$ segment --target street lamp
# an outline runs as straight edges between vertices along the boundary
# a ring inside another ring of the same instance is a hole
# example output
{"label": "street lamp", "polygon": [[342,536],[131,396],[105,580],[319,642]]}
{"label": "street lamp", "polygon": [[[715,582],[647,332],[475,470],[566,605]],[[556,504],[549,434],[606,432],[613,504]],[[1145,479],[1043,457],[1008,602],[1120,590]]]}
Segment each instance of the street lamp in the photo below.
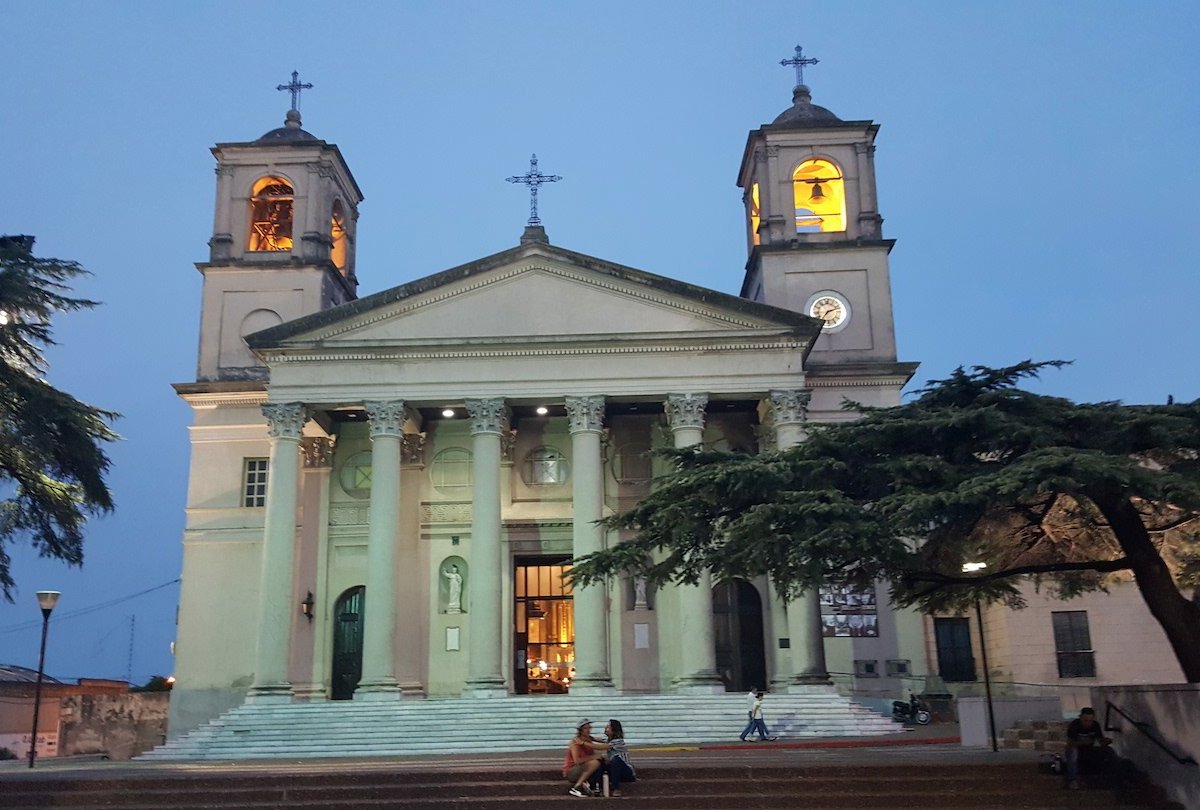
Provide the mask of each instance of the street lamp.
{"label": "street lamp", "polygon": [[43,615],[43,621],[37,681],[36,680],[32,731],[29,755],[29,768],[33,768],[35,762],[41,692],[44,669],[44,663],[47,637],[50,616],[61,594],[56,591],[38,591],[36,596]]}
{"label": "street lamp", "polygon": [[[987,656],[986,641],[980,599],[976,596],[975,603],[975,608],[979,633],[984,675],[986,699],[988,712],[991,742],[993,752],[998,752],[997,736],[991,687],[989,665]],[[967,562],[962,565],[962,572],[967,573],[974,573],[987,567],[986,562]]]}

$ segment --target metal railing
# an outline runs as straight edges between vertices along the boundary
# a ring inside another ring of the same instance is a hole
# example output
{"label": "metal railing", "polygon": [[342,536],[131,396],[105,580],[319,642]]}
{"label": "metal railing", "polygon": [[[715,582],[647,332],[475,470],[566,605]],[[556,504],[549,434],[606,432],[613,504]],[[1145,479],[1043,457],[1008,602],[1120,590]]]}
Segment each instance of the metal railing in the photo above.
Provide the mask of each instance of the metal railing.
{"label": "metal railing", "polygon": [[1114,711],[1122,717],[1154,744],[1179,764],[1196,766],[1200,763],[1190,756],[1180,756],[1176,754],[1152,732],[1152,724],[1135,720],[1119,707],[1106,699],[1105,706],[1105,714],[1103,726],[1105,731],[1123,732],[1123,728],[1115,727],[1110,724],[1111,713]]}

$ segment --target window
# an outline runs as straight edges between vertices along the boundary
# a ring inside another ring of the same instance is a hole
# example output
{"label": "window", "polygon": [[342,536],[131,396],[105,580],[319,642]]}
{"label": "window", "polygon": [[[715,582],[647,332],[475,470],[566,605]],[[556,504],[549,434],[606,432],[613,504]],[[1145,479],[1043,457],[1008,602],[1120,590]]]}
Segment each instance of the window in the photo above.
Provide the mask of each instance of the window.
{"label": "window", "polygon": [[618,483],[629,486],[647,486],[651,481],[653,477],[651,450],[649,442],[630,442],[620,446],[614,456],[612,462],[613,476]]}
{"label": "window", "polygon": [[910,675],[911,669],[911,661],[907,659],[886,660],[886,674],[890,677],[897,677]]}
{"label": "window", "polygon": [[1094,653],[1091,645],[1089,628],[1086,611],[1051,612],[1059,677],[1064,678],[1090,678],[1096,676]]}
{"label": "window", "polygon": [[750,226],[752,245],[760,245],[760,240],[759,227],[761,219],[761,210],[759,184],[756,182],[751,186],[750,201]]}
{"label": "window", "polygon": [[464,448],[449,448],[436,454],[431,464],[431,480],[433,487],[444,494],[462,495],[466,489],[472,486],[472,454]]}
{"label": "window", "polygon": [[266,503],[267,482],[269,462],[267,458],[248,458],[244,460],[243,489],[242,507],[264,507]]}
{"label": "window", "polygon": [[255,184],[251,199],[251,217],[248,249],[252,251],[273,252],[290,251],[293,246],[293,216],[294,190],[290,183],[280,177],[264,177]]}
{"label": "window", "polygon": [[795,213],[795,227],[797,233],[840,232],[845,231],[845,201],[844,180],[840,169],[829,161],[821,159],[810,159],[800,164],[793,173],[793,182]]}
{"label": "window", "polygon": [[347,239],[344,212],[340,200],[334,202],[331,219],[331,229],[330,233],[331,245],[330,259],[340,273],[345,275],[347,270]]}
{"label": "window", "polygon": [[560,485],[567,482],[569,475],[569,466],[565,457],[561,452],[554,448],[545,446],[533,449],[526,457],[522,472],[525,483],[532,486],[539,486]]}
{"label": "window", "polygon": [[969,619],[956,617],[934,618],[934,626],[938,665],[938,673],[946,682],[963,682],[976,680],[974,662],[971,643]]}
{"label": "window", "polygon": [[875,678],[879,677],[877,665],[877,660],[854,660],[854,672],[856,677],[865,678]]}
{"label": "window", "polygon": [[343,462],[339,477],[339,481],[343,490],[352,497],[360,499],[368,499],[370,495],[372,476],[372,455],[370,451],[362,451],[352,455]]}

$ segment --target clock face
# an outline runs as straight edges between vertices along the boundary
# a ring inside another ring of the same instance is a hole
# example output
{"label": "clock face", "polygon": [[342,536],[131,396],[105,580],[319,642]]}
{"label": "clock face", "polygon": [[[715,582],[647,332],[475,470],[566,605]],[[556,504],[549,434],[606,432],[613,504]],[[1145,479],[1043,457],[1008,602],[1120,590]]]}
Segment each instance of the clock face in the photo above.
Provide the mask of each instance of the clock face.
{"label": "clock face", "polygon": [[849,315],[849,309],[847,303],[838,296],[830,294],[819,294],[810,305],[808,314],[823,321],[826,330],[835,328],[845,323]]}

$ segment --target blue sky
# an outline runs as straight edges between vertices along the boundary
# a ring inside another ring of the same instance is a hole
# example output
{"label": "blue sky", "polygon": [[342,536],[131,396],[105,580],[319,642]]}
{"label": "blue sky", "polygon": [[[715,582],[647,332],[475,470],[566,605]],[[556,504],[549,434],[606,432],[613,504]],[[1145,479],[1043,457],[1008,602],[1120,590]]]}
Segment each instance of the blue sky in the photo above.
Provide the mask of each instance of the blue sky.
{"label": "blue sky", "polygon": [[821,63],[805,72],[816,102],[847,119],[873,119],[882,125],[876,158],[885,235],[898,240],[891,266],[900,357],[922,362],[918,381],[943,376],[960,364],[1003,364],[1030,357],[1074,359],[1039,389],[1081,400],[1165,401],[1200,397],[1193,197],[1200,180],[1197,160],[1200,5],[1186,2],[662,2],[156,3],[48,2],[3,5],[0,232],[36,234],[38,255],[75,259],[95,273],[78,288],[105,306],[60,318],[50,380],[87,401],[122,412],[111,480],[118,510],[91,525],[81,571],[14,547],[17,603],[0,603],[0,662],[36,666],[39,618],[34,590],[63,590],[50,638],[46,670],[58,678],[148,676],[170,673],[186,484],[189,412],[169,386],[195,377],[200,278],[192,263],[207,259],[214,195],[212,143],[253,139],[282,123],[288,97],[274,90],[295,69],[316,86],[301,102],[305,129],[340,146],[365,193],[358,233],[358,273],[364,295],[513,246],[528,215],[528,196],[503,178],[524,172],[535,150],[543,171],[565,177],[541,193],[541,214],[552,243],[736,295],[746,257],[737,169],[747,133],[789,106],[793,73],[777,64],[799,43]]}

